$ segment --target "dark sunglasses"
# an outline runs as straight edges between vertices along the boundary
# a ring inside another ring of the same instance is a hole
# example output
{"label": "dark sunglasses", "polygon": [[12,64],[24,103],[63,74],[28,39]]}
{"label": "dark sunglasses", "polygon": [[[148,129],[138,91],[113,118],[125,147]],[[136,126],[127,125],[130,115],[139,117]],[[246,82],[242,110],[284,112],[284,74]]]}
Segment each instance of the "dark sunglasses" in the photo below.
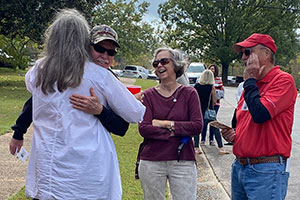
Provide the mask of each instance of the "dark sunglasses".
{"label": "dark sunglasses", "polygon": [[242,57],[244,53],[247,57],[248,56],[251,54],[251,48],[249,48],[245,49],[245,50],[240,52],[240,56]]}
{"label": "dark sunglasses", "polygon": [[117,52],[116,51],[111,49],[107,49],[102,46],[94,44],[92,44],[93,47],[96,52],[100,53],[104,53],[106,51],[109,56],[115,56]]}
{"label": "dark sunglasses", "polygon": [[170,59],[168,58],[161,58],[163,59],[153,61],[152,65],[153,65],[154,68],[157,68],[160,62],[162,65],[165,65],[169,63],[170,61]]}

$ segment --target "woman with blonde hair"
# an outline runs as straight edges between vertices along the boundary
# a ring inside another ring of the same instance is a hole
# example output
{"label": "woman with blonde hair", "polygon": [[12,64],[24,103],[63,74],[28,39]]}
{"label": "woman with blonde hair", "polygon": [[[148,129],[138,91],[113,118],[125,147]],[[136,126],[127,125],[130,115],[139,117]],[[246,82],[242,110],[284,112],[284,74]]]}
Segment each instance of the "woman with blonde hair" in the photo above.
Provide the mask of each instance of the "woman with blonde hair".
{"label": "woman with blonde hair", "polygon": [[111,136],[97,118],[92,115],[73,108],[69,98],[73,93],[89,96],[89,88],[93,87],[96,95],[104,106],[109,106],[114,112],[127,121],[136,123],[142,119],[145,109],[125,87],[122,83],[115,78],[108,70],[91,62],[89,26],[84,17],[77,11],[73,9],[64,9],[57,14],[55,19],[46,32],[44,57],[37,61],[34,66],[27,73],[25,79],[27,88],[32,94],[34,131],[30,158],[26,178],[26,195],[34,199],[121,199],[122,193],[120,175],[116,151]]}
{"label": "woman with blonde hair", "polygon": [[[208,107],[213,110],[216,102],[216,92],[214,86],[215,81],[214,79],[214,75],[211,70],[205,70],[201,76],[199,82],[200,83],[195,84],[194,88],[197,90],[201,105],[202,115],[203,115],[203,117],[205,112]],[[204,123],[203,128],[201,132],[201,143],[204,144],[206,136],[207,128],[209,121],[205,119],[204,118]],[[221,136],[216,134],[216,139],[218,144],[219,150],[219,154],[223,154],[228,152],[223,147]],[[195,151],[198,153],[202,153],[199,148],[199,135],[198,135],[194,137],[194,139]],[[213,135],[210,135],[210,141],[213,141]]]}

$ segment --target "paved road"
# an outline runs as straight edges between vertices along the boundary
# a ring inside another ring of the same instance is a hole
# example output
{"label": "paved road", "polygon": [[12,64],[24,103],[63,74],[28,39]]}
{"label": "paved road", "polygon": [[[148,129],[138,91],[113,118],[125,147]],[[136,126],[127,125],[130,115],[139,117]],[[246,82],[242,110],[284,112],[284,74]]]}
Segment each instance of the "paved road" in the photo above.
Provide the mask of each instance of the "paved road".
{"label": "paved road", "polygon": [[[289,185],[288,191],[286,199],[289,200],[298,200],[300,196],[300,172],[299,168],[300,164],[300,118],[300,97],[297,98],[295,113],[292,137],[293,140],[292,147],[291,163]],[[234,155],[233,154],[218,156],[217,153],[217,148],[208,146],[202,146],[202,148],[205,153],[205,155],[217,178],[228,194],[230,194],[230,174],[231,164],[234,159]],[[235,94],[237,89],[233,87],[225,87],[225,99],[221,101],[221,106],[218,115],[218,120],[230,126],[231,119],[236,103]],[[227,150],[232,150],[232,146],[225,146]]]}

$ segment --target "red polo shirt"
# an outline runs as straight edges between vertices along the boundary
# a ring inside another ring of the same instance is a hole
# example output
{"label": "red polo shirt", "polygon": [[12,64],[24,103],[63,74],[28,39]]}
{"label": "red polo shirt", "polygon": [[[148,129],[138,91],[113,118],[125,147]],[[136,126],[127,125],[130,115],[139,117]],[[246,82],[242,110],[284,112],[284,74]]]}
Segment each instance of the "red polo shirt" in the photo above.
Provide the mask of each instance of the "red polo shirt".
{"label": "red polo shirt", "polygon": [[276,66],[261,80],[256,83],[259,89],[260,100],[269,112],[271,119],[263,123],[255,123],[253,120],[242,95],[241,99],[238,104],[237,111],[237,119],[236,136],[233,148],[233,152],[236,156],[245,157],[255,157],[268,156],[281,155],[286,157],[290,157],[291,147],[292,143],[291,136],[294,114],[294,107],[297,95],[297,92],[293,77],[289,74],[280,70],[280,66]]}

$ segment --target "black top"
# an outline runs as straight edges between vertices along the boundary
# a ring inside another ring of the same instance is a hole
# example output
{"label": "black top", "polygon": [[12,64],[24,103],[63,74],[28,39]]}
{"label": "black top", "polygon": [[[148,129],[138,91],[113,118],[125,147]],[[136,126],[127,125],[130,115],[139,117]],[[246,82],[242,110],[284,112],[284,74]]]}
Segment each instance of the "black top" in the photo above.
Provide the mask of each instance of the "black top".
{"label": "black top", "polygon": [[203,116],[208,106],[209,97],[211,98],[210,101],[210,109],[214,109],[213,106],[213,101],[212,96],[211,94],[213,85],[202,85],[198,83],[193,87],[197,90],[197,91],[200,101],[202,114]]}
{"label": "black top", "polygon": [[248,79],[247,79],[243,85],[244,89],[244,96],[245,102],[246,102],[250,113],[254,122],[257,123],[262,123],[270,119],[271,119],[270,113],[269,112],[265,106],[261,103],[260,99],[259,90],[256,84],[256,79],[252,78]]}

